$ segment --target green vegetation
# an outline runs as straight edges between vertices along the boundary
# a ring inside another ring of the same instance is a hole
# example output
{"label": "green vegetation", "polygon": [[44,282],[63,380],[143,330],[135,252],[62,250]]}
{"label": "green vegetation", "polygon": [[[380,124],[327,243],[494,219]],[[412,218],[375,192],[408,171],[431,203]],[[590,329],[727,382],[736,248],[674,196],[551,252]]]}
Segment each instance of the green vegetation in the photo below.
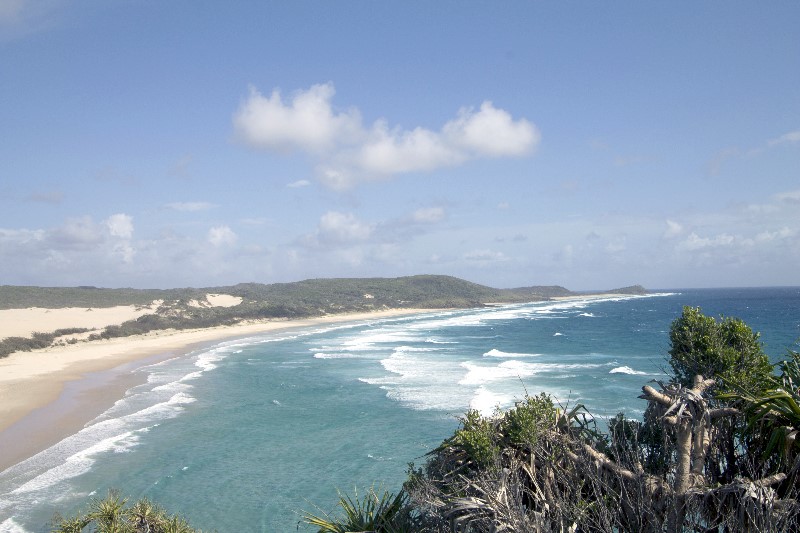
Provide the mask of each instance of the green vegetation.
{"label": "green vegetation", "polygon": [[318,528],[319,533],[377,532],[386,533],[402,533],[411,532],[411,517],[407,515],[409,509],[407,505],[405,493],[401,492],[396,495],[384,490],[381,495],[372,487],[360,500],[356,489],[354,498],[340,493],[338,504],[344,515],[333,515],[323,512],[321,517],[307,512],[303,518],[305,523]]}
{"label": "green vegetation", "polygon": [[8,337],[0,340],[0,358],[5,357],[14,352],[25,352],[48,347],[52,345],[54,340],[62,336],[87,332],[89,330],[85,328],[63,328],[50,333],[38,332],[34,332],[29,338],[21,337]]}
{"label": "green vegetation", "polygon": [[639,285],[635,285],[611,290],[605,292],[616,294],[641,295],[645,295],[648,292],[643,286]]}
{"label": "green vegetation", "polygon": [[674,373],[675,380],[684,386],[690,386],[695,375],[712,376],[720,380],[716,387],[722,392],[729,392],[728,384],[733,384],[748,391],[757,391],[763,389],[768,383],[772,374],[772,368],[759,340],[759,334],[754,332],[740,319],[725,317],[718,321],[711,317],[703,315],[699,308],[684,307],[682,315],[674,322],[670,331],[670,364]]}
{"label": "green vegetation", "polygon": [[729,385],[730,392],[723,397],[736,402],[742,406],[747,426],[745,432],[748,438],[748,444],[753,450],[761,451],[760,460],[767,464],[771,471],[789,468],[796,470],[800,456],[800,445],[796,438],[800,431],[800,352],[790,350],[789,358],[777,364],[780,374],[770,376],[767,385],[761,390],[754,393],[746,388],[733,383]]}
{"label": "green vegetation", "polygon": [[[109,339],[168,329],[189,329],[229,325],[248,320],[312,317],[349,312],[364,312],[388,309],[419,308],[425,309],[481,307],[488,302],[527,302],[545,300],[551,296],[575,295],[563,287],[530,287],[515,289],[496,289],[448,276],[421,275],[399,278],[360,278],[314,279],[294,283],[264,284],[248,283],[225,287],[193,288],[162,290],[108,289],[91,287],[57,288],[0,286],[0,309],[80,307],[98,308],[122,305],[148,306],[158,299],[164,302],[155,312],[119,325],[109,326],[89,336],[89,340]],[[29,338],[15,337],[0,340],[0,358],[15,352],[47,347],[59,336],[69,334],[63,331],[51,333],[37,333]],[[208,307],[192,305],[193,301],[203,301],[207,294],[225,294],[242,298],[242,303],[232,307]]]}
{"label": "green vegetation", "polygon": [[22,309],[31,307],[52,308],[77,307],[111,307],[121,305],[133,305],[148,306],[155,300],[177,300],[183,298],[196,298],[205,296],[204,290],[186,289],[158,290],[123,289],[111,289],[91,287],[45,287],[0,285],[0,309]]}
{"label": "green vegetation", "polygon": [[90,526],[92,531],[100,533],[201,533],[192,527],[184,518],[178,515],[170,515],[163,509],[145,498],[141,499],[132,505],[127,507],[127,500],[123,498],[116,491],[110,491],[104,499],[93,499],[90,503],[87,511],[73,517],[65,518],[57,515],[53,520],[52,533],[80,533]]}

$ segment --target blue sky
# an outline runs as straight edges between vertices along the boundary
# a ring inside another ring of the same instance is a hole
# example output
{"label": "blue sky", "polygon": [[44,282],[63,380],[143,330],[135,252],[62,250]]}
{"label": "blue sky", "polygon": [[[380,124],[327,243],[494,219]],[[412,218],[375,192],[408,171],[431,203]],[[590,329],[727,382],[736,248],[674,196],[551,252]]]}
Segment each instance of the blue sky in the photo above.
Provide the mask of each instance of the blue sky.
{"label": "blue sky", "polygon": [[166,287],[290,281],[316,277],[447,274],[498,287],[556,283],[572,289],[600,289],[640,283],[650,288],[798,285],[800,239],[800,2],[395,2],[313,1],[269,2],[0,0],[0,284]]}

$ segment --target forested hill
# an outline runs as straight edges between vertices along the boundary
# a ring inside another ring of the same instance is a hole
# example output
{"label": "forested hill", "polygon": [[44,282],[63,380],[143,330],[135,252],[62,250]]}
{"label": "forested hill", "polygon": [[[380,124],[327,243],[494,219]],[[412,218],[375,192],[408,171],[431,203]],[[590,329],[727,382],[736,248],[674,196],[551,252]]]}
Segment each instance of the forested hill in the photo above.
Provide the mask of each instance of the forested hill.
{"label": "forested hill", "polygon": [[[497,289],[449,276],[435,275],[418,275],[398,278],[347,278],[313,279],[290,283],[263,284],[257,283],[245,283],[229,286],[170,289],[147,289],[79,287],[62,287],[0,286],[0,309],[9,309],[35,307],[51,308],[72,307],[107,307],[119,305],[148,305],[155,300],[164,300],[167,304],[203,300],[206,294],[225,294],[243,298],[242,304],[236,308],[240,311],[253,311],[267,307],[273,310],[284,308],[291,315],[315,315],[351,311],[392,308],[451,308],[480,306],[486,303],[504,302],[508,303],[538,301],[556,297],[582,295],[560,286],[533,286],[510,289]],[[606,291],[612,293],[642,294],[646,292],[641,286]]]}
{"label": "forested hill", "polygon": [[[578,295],[562,287],[528,287],[516,289],[496,289],[448,276],[421,275],[399,278],[360,278],[314,279],[291,283],[266,284],[248,283],[231,286],[158,290],[125,288],[0,286],[0,309],[56,308],[98,308],[133,305],[153,310],[135,319],[100,329],[71,328],[36,332],[30,338],[10,337],[0,339],[0,358],[14,352],[47,347],[55,343],[77,342],[73,334],[84,334],[84,340],[104,339],[141,334],[159,330],[200,328],[235,324],[250,320],[302,318],[344,313],[409,308],[466,308],[501,302],[506,303],[541,301],[551,297]],[[228,305],[214,305],[211,301],[220,295],[230,296]]]}

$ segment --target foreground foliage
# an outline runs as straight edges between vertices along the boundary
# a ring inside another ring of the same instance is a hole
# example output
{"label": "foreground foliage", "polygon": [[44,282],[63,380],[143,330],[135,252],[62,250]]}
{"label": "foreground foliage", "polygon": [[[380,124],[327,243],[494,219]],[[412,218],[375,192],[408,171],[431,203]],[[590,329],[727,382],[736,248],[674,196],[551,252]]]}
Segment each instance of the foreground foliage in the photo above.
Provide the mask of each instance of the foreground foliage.
{"label": "foreground foliage", "polygon": [[378,492],[372,487],[360,500],[356,489],[354,498],[339,493],[339,504],[342,514],[335,514],[323,512],[321,516],[306,512],[302,522],[318,528],[319,533],[343,533],[368,531],[386,533],[400,533],[411,532],[411,521],[405,493],[401,492],[395,495],[387,491]]}
{"label": "foreground foliage", "polygon": [[92,500],[87,511],[76,516],[67,518],[55,516],[51,532],[56,533],[80,533],[87,530],[103,533],[200,533],[200,531],[191,527],[187,520],[178,515],[170,515],[162,508],[145,498],[139,500],[131,506],[127,506],[127,501],[117,491],[110,491],[105,498]]}

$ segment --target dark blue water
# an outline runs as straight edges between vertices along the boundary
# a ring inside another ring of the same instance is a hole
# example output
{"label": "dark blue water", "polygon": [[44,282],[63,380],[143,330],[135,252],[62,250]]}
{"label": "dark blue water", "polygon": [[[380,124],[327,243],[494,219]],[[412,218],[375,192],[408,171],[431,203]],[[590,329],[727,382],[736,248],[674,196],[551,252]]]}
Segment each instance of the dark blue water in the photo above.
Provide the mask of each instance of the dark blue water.
{"label": "dark blue water", "polygon": [[640,417],[645,403],[637,398],[643,384],[665,376],[669,326],[685,305],[700,306],[706,314],[740,317],[762,334],[766,352],[777,362],[800,337],[800,288],[663,291],[659,296],[543,303],[439,313],[238,340],[138,370],[146,375],[149,383],[132,389],[111,409],[81,431],[51,449],[0,474],[0,531],[44,531],[54,511],[71,514],[113,486],[134,499],[145,495],[190,517],[194,526],[222,531],[295,531],[303,510],[333,509],[337,488],[347,492],[377,484],[396,491],[404,480],[407,462],[417,461],[457,427],[456,417],[470,407],[489,413],[529,393],[548,392],[564,405],[584,404],[600,421],[621,411]]}

